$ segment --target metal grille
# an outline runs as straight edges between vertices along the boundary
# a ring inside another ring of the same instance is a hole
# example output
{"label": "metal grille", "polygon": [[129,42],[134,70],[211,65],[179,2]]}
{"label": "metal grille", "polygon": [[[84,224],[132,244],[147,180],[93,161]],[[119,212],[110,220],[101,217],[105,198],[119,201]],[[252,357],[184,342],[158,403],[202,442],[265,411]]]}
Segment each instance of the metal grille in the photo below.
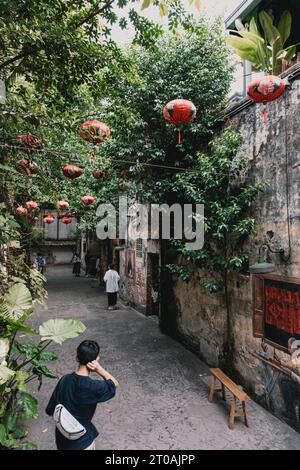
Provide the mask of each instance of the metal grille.
{"label": "metal grille", "polygon": [[142,258],[143,254],[143,244],[142,239],[138,238],[140,239],[137,239],[136,244],[136,257]]}

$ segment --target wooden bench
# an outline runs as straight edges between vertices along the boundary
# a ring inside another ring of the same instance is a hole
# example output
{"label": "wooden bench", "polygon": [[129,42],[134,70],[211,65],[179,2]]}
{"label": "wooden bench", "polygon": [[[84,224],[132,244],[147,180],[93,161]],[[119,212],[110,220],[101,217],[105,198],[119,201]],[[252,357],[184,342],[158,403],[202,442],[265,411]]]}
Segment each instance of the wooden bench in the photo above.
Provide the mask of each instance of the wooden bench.
{"label": "wooden bench", "polygon": [[[248,426],[248,419],[246,407],[246,402],[251,398],[240,388],[225,374],[218,368],[212,368],[210,370],[212,374],[212,378],[210,391],[208,401],[212,401],[215,391],[221,391],[223,400],[227,401],[226,400],[225,388],[232,393],[232,399],[230,412],[229,417],[229,428],[233,429],[234,425],[234,421],[236,416],[240,416],[244,417],[245,425]],[[239,400],[242,404],[242,411],[236,411],[236,401]],[[221,388],[217,389],[216,386],[216,379],[221,383]]]}

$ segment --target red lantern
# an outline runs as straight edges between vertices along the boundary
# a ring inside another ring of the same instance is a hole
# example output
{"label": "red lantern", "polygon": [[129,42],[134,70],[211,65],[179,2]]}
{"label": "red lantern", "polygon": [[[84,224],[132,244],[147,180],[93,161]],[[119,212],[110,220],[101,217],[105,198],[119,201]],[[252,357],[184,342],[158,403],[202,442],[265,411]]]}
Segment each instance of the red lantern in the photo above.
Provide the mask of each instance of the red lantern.
{"label": "red lantern", "polygon": [[63,168],[63,172],[65,176],[71,179],[74,179],[80,177],[83,173],[83,169],[75,165],[71,164],[69,165],[68,165]]}
{"label": "red lantern", "polygon": [[172,124],[176,125],[179,129],[178,138],[178,144],[182,143],[181,142],[181,128],[186,125],[193,121],[196,116],[196,108],[192,102],[188,100],[182,99],[176,99],[168,102],[164,108],[163,113],[164,118]]}
{"label": "red lantern", "polygon": [[266,123],[266,103],[273,101],[280,97],[284,92],[286,87],[285,83],[280,77],[269,75],[253,81],[249,84],[248,89],[248,95],[250,99],[256,103],[263,103],[264,107],[264,123]]}
{"label": "red lantern", "polygon": [[95,179],[102,179],[108,176],[109,172],[108,170],[104,170],[102,171],[97,169],[93,169],[93,175]]}
{"label": "red lantern", "polygon": [[36,163],[28,161],[29,160],[23,159],[21,160],[19,160],[16,165],[16,170],[21,173],[31,174],[36,174],[38,171],[38,167]]}
{"label": "red lantern", "polygon": [[58,208],[61,210],[65,210],[69,208],[69,203],[67,201],[61,200],[62,201],[58,201]]}
{"label": "red lantern", "polygon": [[52,214],[46,214],[43,218],[44,223],[50,224],[54,222],[55,218]]}
{"label": "red lantern", "polygon": [[123,182],[119,184],[119,188],[123,190],[127,190],[129,188],[129,184],[125,182]]}
{"label": "red lantern", "polygon": [[94,202],[94,198],[93,196],[89,196],[87,195],[82,197],[82,201],[84,205],[92,205]]}
{"label": "red lantern", "polygon": [[95,145],[103,143],[110,135],[110,130],[108,126],[102,122],[95,120],[90,120],[83,123],[80,127],[80,136],[85,140]]}
{"label": "red lantern", "polygon": [[19,135],[17,139],[17,142],[21,143],[31,148],[33,148],[39,145],[42,141],[41,139],[34,135],[28,134],[22,134],[24,135]]}
{"label": "red lantern", "polygon": [[73,219],[71,218],[73,217],[64,217],[61,219],[62,223],[66,224],[66,225],[71,223]]}
{"label": "red lantern", "polygon": [[131,178],[133,175],[133,171],[129,169],[124,169],[120,171],[120,176],[123,178]]}
{"label": "red lantern", "polygon": [[22,206],[18,206],[16,209],[16,210],[20,216],[21,215],[24,216],[28,214],[28,213],[27,209]]}
{"label": "red lantern", "polygon": [[30,210],[37,210],[38,208],[38,204],[34,201],[30,200],[32,201],[27,201],[26,204],[27,209]]}

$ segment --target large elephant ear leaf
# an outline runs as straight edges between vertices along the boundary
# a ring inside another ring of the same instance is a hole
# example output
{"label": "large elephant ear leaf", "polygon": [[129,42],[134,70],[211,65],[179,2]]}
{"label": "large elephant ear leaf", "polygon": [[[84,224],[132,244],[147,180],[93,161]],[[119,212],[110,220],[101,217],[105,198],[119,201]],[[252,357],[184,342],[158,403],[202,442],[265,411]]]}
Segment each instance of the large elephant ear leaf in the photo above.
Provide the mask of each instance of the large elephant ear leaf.
{"label": "large elephant ear leaf", "polygon": [[13,320],[17,320],[24,316],[25,311],[27,317],[33,311],[32,304],[32,297],[30,291],[23,283],[17,283],[10,287],[3,297],[3,302],[1,305],[1,312],[2,316],[9,318]]}
{"label": "large elephant ear leaf", "polygon": [[0,338],[0,364],[4,361],[8,353],[9,349],[9,342],[8,338]]}
{"label": "large elephant ear leaf", "polygon": [[3,365],[0,365],[0,385],[2,385],[8,381],[9,379],[15,375],[15,372],[7,367]]}
{"label": "large elephant ear leaf", "polygon": [[86,328],[84,324],[81,321],[72,319],[50,319],[42,324],[39,328],[39,333],[42,340],[51,340],[61,345],[66,339],[74,338],[83,332]]}
{"label": "large elephant ear leaf", "polygon": [[290,36],[291,32],[292,20],[292,15],[290,11],[286,10],[282,15],[278,24],[278,30],[280,33],[282,41],[283,46],[284,45]]}

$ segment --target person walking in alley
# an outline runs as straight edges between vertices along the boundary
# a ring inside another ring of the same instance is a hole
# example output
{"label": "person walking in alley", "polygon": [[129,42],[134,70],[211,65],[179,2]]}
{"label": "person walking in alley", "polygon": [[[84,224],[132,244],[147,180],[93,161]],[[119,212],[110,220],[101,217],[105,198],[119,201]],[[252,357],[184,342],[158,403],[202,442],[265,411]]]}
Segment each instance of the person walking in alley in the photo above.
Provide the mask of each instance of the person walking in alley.
{"label": "person walking in alley", "polygon": [[[67,437],[60,432],[57,424],[55,432],[57,450],[95,450],[95,441],[99,433],[91,421],[93,417],[98,403],[107,401],[113,398],[119,385],[117,380],[100,365],[99,360],[99,353],[100,349],[97,341],[85,340],[77,347],[77,361],[79,364],[77,371],[66,375],[61,378],[57,384],[46,408],[46,413],[50,416],[56,416],[56,409],[58,405],[64,407],[73,419],[77,420],[79,426],[83,429],[81,437],[75,440]],[[102,380],[94,380],[90,378],[90,372],[94,372],[100,376]]]}
{"label": "person walking in alley", "polygon": [[73,274],[75,274],[75,277],[80,277],[81,264],[81,260],[79,255],[80,254],[76,253],[75,254],[72,261],[73,261]]}
{"label": "person walking in alley", "polygon": [[106,284],[106,291],[108,299],[108,310],[112,310],[116,308],[117,300],[117,293],[119,290],[119,283],[120,277],[118,273],[114,268],[114,264],[110,264],[108,270],[105,274],[104,278],[103,279]]}
{"label": "person walking in alley", "polygon": [[46,261],[44,257],[39,253],[37,257],[34,261],[34,262],[37,266],[38,267],[38,271],[42,274],[44,274],[45,269],[46,265]]}

